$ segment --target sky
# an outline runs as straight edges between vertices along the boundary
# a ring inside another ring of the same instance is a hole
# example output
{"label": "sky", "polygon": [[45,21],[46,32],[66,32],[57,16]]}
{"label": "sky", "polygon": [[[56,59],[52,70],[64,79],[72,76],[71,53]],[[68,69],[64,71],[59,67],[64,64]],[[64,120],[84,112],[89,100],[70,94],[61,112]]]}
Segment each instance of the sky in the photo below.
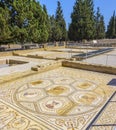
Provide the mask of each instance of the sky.
{"label": "sky", "polygon": [[[108,24],[110,19],[113,14],[114,10],[115,10],[116,13],[116,0],[93,0],[94,4],[94,8],[95,12],[98,6],[100,9],[100,13],[104,16],[105,26],[107,27]],[[63,15],[66,22],[68,28],[68,24],[72,21],[71,20],[70,16],[73,10],[73,7],[76,0],[59,0],[60,1],[63,12]],[[57,2],[58,0],[37,0],[39,1],[41,5],[45,4],[49,15],[55,15],[57,6]]]}

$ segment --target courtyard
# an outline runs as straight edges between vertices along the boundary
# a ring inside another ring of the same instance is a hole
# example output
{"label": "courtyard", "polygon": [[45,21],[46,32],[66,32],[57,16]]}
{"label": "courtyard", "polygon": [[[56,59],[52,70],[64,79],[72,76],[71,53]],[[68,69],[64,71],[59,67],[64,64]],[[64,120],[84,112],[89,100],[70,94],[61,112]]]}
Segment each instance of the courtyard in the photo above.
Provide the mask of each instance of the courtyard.
{"label": "courtyard", "polygon": [[[14,65],[0,68],[0,129],[3,130],[115,130],[116,126],[116,91],[115,84],[111,84],[116,78],[116,74],[111,74],[93,71],[84,69],[74,68],[73,65],[68,67],[63,65],[61,61],[47,59],[46,57],[42,58],[26,56],[29,55],[33,55],[37,56],[37,54],[53,55],[52,53],[58,54],[61,53],[65,53],[64,51],[70,55],[69,50],[62,49],[58,49],[51,52],[49,51],[45,53],[41,51],[25,53],[19,53],[19,56],[4,56],[0,58],[2,64],[2,62],[6,65],[6,59],[9,63],[16,63]],[[54,68],[53,66],[61,62],[61,65]],[[72,64],[77,62],[78,65],[78,61],[72,61]],[[32,67],[38,68],[37,70],[33,70]],[[78,50],[72,50],[77,52]],[[60,50],[62,52],[56,52]],[[47,68],[49,65],[49,69]],[[20,55],[23,54],[23,56]]]}
{"label": "courtyard", "polygon": [[116,13],[116,0],[109,1],[85,0],[54,1],[34,0],[1,0],[0,3],[0,130],[116,130]]}

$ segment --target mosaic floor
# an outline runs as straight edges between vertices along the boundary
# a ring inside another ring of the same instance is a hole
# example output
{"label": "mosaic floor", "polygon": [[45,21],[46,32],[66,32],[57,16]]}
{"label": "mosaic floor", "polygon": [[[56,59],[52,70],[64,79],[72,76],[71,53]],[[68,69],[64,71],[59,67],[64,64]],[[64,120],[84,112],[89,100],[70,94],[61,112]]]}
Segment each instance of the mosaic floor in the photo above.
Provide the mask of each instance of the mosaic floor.
{"label": "mosaic floor", "polygon": [[25,77],[21,78],[21,74],[19,79],[13,81],[9,81],[3,84],[0,84],[0,130],[84,130],[88,129],[93,130],[116,130],[116,108],[115,110],[116,105],[115,100],[116,102],[116,93],[115,95],[116,88],[112,86],[113,87],[106,85],[111,79],[115,78],[115,75],[111,75],[94,72],[82,70],[61,67],[56,69],[41,73],[36,73],[32,75]]}

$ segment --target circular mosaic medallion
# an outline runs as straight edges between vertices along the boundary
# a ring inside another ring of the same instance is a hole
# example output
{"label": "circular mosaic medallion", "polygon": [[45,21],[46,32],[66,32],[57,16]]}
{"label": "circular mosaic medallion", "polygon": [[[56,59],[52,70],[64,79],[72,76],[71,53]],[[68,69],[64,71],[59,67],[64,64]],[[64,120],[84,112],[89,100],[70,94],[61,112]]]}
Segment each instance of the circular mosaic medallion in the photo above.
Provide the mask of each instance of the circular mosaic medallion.
{"label": "circular mosaic medallion", "polygon": [[76,116],[77,114],[81,114],[93,111],[96,109],[103,103],[104,99],[104,90],[103,90],[95,83],[87,80],[74,78],[69,77],[65,77],[49,78],[48,76],[47,80],[45,79],[35,79],[35,81],[30,81],[30,83],[25,84],[20,87],[18,87],[14,94],[14,100],[18,106],[19,106],[24,109],[37,114],[52,116]]}

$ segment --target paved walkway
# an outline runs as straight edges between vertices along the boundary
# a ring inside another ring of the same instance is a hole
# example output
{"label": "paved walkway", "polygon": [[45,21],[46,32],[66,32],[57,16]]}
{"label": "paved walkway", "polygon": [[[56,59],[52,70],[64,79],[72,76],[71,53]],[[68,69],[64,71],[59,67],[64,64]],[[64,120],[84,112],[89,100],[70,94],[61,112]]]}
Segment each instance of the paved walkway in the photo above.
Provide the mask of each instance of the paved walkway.
{"label": "paved walkway", "polygon": [[100,55],[89,58],[88,58],[82,61],[94,64],[98,64],[112,66],[116,66],[116,48],[114,51]]}

